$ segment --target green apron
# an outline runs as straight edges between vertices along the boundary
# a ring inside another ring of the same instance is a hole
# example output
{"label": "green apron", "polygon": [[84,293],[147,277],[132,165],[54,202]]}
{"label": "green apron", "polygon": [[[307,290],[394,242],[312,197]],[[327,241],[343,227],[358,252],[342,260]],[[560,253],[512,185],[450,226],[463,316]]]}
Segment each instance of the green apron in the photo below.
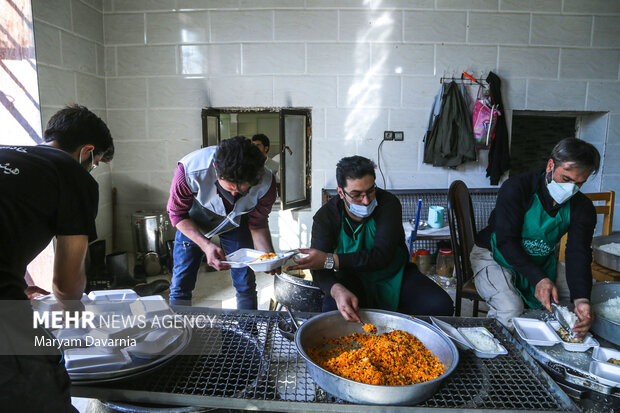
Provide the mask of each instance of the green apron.
{"label": "green apron", "polygon": [[[404,249],[401,253],[397,253],[388,267],[380,270],[366,272],[360,271],[351,278],[362,284],[364,291],[364,297],[360,297],[365,307],[395,311],[398,307],[402,280],[407,257]],[[374,246],[376,224],[373,217],[363,222],[354,230],[343,214],[343,223],[335,252],[336,254],[357,252],[363,250],[371,250]],[[353,231],[353,237],[348,236],[345,230],[345,224]]]}
{"label": "green apron", "polygon": [[[555,256],[555,246],[567,231],[570,223],[570,203],[568,202],[559,210],[555,217],[551,217],[544,209],[537,194],[534,194],[534,199],[532,205],[525,215],[521,235],[523,249],[530,257],[545,273],[550,280],[555,282],[557,260]],[[508,264],[497,247],[496,235],[494,232],[491,237],[491,243],[493,258],[498,264],[515,272],[513,284],[527,305],[531,308],[539,308],[543,305],[535,296],[535,286],[531,285],[526,277],[515,271],[512,266]]]}

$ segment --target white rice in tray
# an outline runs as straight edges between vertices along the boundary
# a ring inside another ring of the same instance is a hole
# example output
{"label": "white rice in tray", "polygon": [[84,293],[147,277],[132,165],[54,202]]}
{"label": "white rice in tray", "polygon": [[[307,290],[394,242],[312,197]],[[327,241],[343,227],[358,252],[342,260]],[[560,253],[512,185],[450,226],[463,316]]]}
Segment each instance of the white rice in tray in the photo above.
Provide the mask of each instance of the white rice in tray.
{"label": "white rice in tray", "polygon": [[618,323],[620,323],[620,297],[615,297],[603,302],[594,305],[594,311],[599,315],[603,317],[608,320]]}
{"label": "white rice in tray", "polygon": [[482,332],[478,330],[472,329],[461,329],[460,332],[474,345],[477,350],[485,352],[493,352],[498,350],[496,342],[490,337]]}
{"label": "white rice in tray", "polygon": [[620,256],[620,243],[612,243],[614,242],[607,244],[599,246],[598,248],[603,251],[611,254]]}
{"label": "white rice in tray", "polygon": [[572,330],[577,322],[578,318],[574,312],[570,311],[567,307],[563,306],[558,306],[558,308],[564,319],[568,324],[571,330]]}

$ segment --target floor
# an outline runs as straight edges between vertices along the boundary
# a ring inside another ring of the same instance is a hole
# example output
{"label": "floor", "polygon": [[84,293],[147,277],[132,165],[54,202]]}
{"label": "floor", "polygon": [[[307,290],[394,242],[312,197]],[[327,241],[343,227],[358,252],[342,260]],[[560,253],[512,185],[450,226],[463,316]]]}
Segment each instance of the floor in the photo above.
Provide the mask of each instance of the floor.
{"label": "floor", "polygon": [[[204,264],[198,275],[196,287],[193,293],[193,306],[200,306],[219,307],[232,309],[236,308],[235,291],[231,283],[229,271],[224,271],[206,272]],[[259,310],[269,310],[270,301],[273,297],[273,282],[274,276],[264,273],[257,273],[256,278],[258,297],[258,303]],[[75,408],[81,413],[97,413],[110,412],[110,410],[103,408],[99,402],[93,399],[79,398],[72,398],[72,402]],[[468,300],[463,300],[461,314],[466,317],[472,317],[472,301]],[[444,285],[443,286],[454,301],[455,295],[455,289],[454,285]],[[170,275],[164,275],[150,277],[149,281],[161,278],[170,279]],[[485,304],[481,303],[481,309],[485,309]],[[165,296],[168,294],[161,294]]]}

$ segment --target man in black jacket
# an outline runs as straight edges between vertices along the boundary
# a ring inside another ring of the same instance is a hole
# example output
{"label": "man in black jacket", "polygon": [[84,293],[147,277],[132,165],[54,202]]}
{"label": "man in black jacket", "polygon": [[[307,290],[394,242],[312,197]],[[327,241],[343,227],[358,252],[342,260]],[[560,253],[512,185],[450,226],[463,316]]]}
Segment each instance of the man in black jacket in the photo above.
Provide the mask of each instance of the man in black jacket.
{"label": "man in black jacket", "polygon": [[419,272],[416,266],[409,261],[402,222],[402,208],[398,199],[390,193],[376,187],[375,164],[370,160],[359,155],[340,159],[337,168],[338,197],[333,197],[315,213],[312,231],[311,249],[299,249],[306,257],[294,260],[297,264],[289,269],[311,269],[313,277],[325,294],[322,311],[339,310],[346,320],[359,322],[358,309],[362,307],[383,309],[410,314],[441,315],[453,315],[452,298],[433,281]]}
{"label": "man in black jacket", "polygon": [[579,189],[593,173],[597,173],[601,158],[595,147],[584,141],[573,138],[566,138],[558,143],[551,152],[545,171],[532,171],[511,178],[504,183],[499,191],[496,206],[489,218],[489,225],[478,234],[476,244],[471,253],[471,261],[477,290],[491,308],[487,316],[495,317],[507,327],[512,328],[512,318],[519,316],[526,307],[551,309],[551,302],[559,303],[558,283],[556,279],[565,277],[561,270],[558,278],[558,267],[555,252],[556,246],[564,234],[568,233],[566,253],[566,278],[571,299],[575,306],[575,313],[579,319],[573,331],[579,335],[585,334],[594,321],[589,300],[592,283],[591,262],[592,258],[591,243],[596,221],[596,212],[592,203]]}

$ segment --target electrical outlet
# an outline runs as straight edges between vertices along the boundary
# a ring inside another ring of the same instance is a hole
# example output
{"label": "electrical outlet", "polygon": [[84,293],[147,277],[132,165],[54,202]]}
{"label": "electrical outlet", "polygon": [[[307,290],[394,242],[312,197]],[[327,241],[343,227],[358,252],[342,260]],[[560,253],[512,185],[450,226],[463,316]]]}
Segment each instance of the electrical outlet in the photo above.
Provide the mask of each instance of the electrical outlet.
{"label": "electrical outlet", "polygon": [[390,131],[384,131],[384,140],[394,140],[394,132]]}
{"label": "electrical outlet", "polygon": [[397,141],[403,141],[404,139],[404,132],[402,131],[396,131],[392,133],[394,134],[394,140]]}

